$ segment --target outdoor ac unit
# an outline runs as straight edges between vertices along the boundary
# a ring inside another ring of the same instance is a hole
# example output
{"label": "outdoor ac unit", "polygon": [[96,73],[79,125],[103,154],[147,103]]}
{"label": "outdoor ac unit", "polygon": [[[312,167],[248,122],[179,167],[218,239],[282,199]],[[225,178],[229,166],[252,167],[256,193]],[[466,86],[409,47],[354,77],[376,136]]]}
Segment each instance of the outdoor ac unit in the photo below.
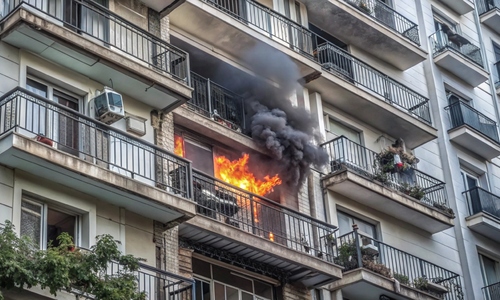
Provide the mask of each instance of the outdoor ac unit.
{"label": "outdoor ac unit", "polygon": [[111,89],[107,87],[105,87],[101,94],[97,96],[93,99],[94,104],[95,116],[96,119],[106,124],[111,124],[123,118],[125,114],[122,96]]}

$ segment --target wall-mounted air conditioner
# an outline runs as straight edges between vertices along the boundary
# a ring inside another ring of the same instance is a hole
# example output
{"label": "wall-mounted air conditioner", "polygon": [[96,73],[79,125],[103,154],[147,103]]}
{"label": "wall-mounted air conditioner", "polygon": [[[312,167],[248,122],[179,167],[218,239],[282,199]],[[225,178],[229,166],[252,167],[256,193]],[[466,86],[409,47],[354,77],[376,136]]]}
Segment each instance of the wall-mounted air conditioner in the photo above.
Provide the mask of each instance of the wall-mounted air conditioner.
{"label": "wall-mounted air conditioner", "polygon": [[111,124],[121,119],[125,116],[125,111],[124,109],[122,96],[111,89],[107,87],[105,87],[101,94],[100,94],[93,99],[94,105],[95,118],[100,121],[106,124]]}

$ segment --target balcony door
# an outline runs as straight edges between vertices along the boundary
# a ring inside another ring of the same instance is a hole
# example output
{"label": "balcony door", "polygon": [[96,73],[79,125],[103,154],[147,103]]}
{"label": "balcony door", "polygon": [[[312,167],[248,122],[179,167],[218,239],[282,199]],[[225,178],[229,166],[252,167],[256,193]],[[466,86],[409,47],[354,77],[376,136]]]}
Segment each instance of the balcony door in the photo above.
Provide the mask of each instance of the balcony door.
{"label": "balcony door", "polygon": [[494,72],[496,76],[495,80],[497,88],[499,87],[500,81],[500,45],[493,43],[493,47],[495,56],[495,60],[496,62],[494,66]]}
{"label": "balcony door", "polygon": [[387,26],[397,31],[394,14],[394,10],[391,8],[392,4],[390,0],[377,0],[379,1],[375,1],[374,10],[375,18],[386,25]]}
{"label": "balcony door", "polygon": [[480,261],[483,281],[484,287],[483,292],[486,300],[493,300],[500,299],[500,267],[499,262],[485,255],[479,254]]}
{"label": "balcony door", "polygon": [[469,208],[471,215],[477,213],[481,211],[481,207],[479,191],[474,188],[480,187],[479,176],[476,175],[469,171],[461,170],[461,175],[464,183],[465,191],[469,191],[467,194],[469,198]]}
{"label": "balcony door", "polygon": [[[63,0],[63,20],[67,26],[80,33],[84,33],[97,40],[107,43],[109,42],[109,17],[101,7],[108,8],[108,0],[101,0],[77,2],[76,0]],[[115,29],[118,32],[126,30],[118,25]]]}

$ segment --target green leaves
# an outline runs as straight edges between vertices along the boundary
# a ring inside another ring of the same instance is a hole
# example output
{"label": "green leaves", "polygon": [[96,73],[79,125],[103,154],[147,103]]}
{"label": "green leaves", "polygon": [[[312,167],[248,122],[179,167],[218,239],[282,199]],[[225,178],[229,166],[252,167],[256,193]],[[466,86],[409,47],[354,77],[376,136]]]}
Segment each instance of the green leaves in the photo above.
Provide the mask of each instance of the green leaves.
{"label": "green leaves", "polygon": [[[142,300],[146,298],[145,294],[138,291],[137,280],[134,273],[140,269],[139,259],[131,255],[121,255],[116,242],[111,235],[98,236],[96,245],[89,250],[76,249],[70,234],[62,233],[57,239],[57,246],[51,243],[47,250],[38,250],[26,237],[18,238],[11,222],[7,221],[5,227],[0,230],[0,279],[0,289],[5,290],[16,288],[30,288],[38,284],[42,289],[48,289],[54,296],[60,291],[76,291],[94,296],[95,299],[116,300]],[[113,260],[116,268],[113,273],[109,272],[109,265]],[[0,291],[0,300],[4,299]]]}

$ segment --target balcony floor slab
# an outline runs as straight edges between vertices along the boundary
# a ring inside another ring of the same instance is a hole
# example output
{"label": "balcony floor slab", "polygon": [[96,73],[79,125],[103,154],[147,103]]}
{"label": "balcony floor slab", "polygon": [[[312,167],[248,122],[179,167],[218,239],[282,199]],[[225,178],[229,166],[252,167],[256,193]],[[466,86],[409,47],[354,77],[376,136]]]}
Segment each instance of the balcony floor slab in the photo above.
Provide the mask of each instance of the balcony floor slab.
{"label": "balcony floor slab", "polygon": [[498,9],[493,9],[485,13],[480,16],[480,20],[481,22],[489,27],[496,32],[500,34],[500,8]]}
{"label": "balcony floor slab", "polygon": [[58,21],[36,10],[22,7],[6,19],[0,36],[1,40],[18,48],[25,49],[63,66],[82,74],[104,85],[109,85],[110,77],[113,81],[113,88],[120,91],[157,109],[170,110],[186,102],[191,96],[192,88],[173,79],[170,75],[154,70],[138,60],[121,54],[119,50],[91,38],[83,38],[84,35],[71,30]]}
{"label": "balcony floor slab", "polygon": [[453,9],[453,10],[461,15],[463,15],[469,12],[474,10],[474,4],[467,0],[440,0],[438,1],[443,3],[447,6]]}
{"label": "balcony floor slab", "polygon": [[341,267],[306,253],[290,249],[284,245],[277,243],[256,235],[254,235],[235,227],[198,214],[196,217],[180,225],[179,236],[193,240],[208,246],[220,249],[224,249],[232,253],[277,267],[283,270],[296,274],[297,278],[291,277],[291,281],[298,281],[308,287],[321,286],[332,282],[342,277]]}
{"label": "balcony floor slab", "polygon": [[431,233],[436,233],[444,230],[453,227],[453,218],[432,207],[372,180],[366,178],[346,169],[327,176],[323,180],[323,185],[332,191],[340,194],[369,207],[387,214]]}
{"label": "balcony floor slab", "polygon": [[467,83],[474,87],[478,86],[487,80],[489,76],[488,72],[478,65],[474,63],[468,59],[451,50],[444,50],[444,51],[435,56],[434,59],[435,64],[447,70],[453,74]]}
{"label": "balcony floor slab", "polygon": [[450,129],[448,132],[450,140],[455,143],[489,160],[494,158],[500,155],[500,144],[481,134],[477,131],[466,125],[463,125],[456,128]]}
{"label": "balcony floor slab", "polygon": [[11,132],[3,135],[0,139],[0,164],[46,178],[97,198],[154,220],[166,223],[174,221],[181,223],[195,216],[196,212],[195,203],[191,201],[142,182],[119,174],[77,157],[55,149],[18,134]]}
{"label": "balcony floor slab", "polygon": [[396,292],[393,279],[389,279],[366,269],[356,269],[345,273],[344,273],[342,279],[331,284],[328,288],[331,290],[335,290],[342,289],[342,293],[343,297],[351,299],[377,299],[382,295],[386,295],[392,299],[401,300],[413,299],[416,300],[431,300],[440,299],[429,294],[404,285],[400,285],[400,291]]}
{"label": "balcony floor slab", "polygon": [[477,214],[470,216],[466,218],[466,224],[471,230],[476,232],[493,240],[493,241],[500,242],[500,220],[488,214],[482,212]]}

